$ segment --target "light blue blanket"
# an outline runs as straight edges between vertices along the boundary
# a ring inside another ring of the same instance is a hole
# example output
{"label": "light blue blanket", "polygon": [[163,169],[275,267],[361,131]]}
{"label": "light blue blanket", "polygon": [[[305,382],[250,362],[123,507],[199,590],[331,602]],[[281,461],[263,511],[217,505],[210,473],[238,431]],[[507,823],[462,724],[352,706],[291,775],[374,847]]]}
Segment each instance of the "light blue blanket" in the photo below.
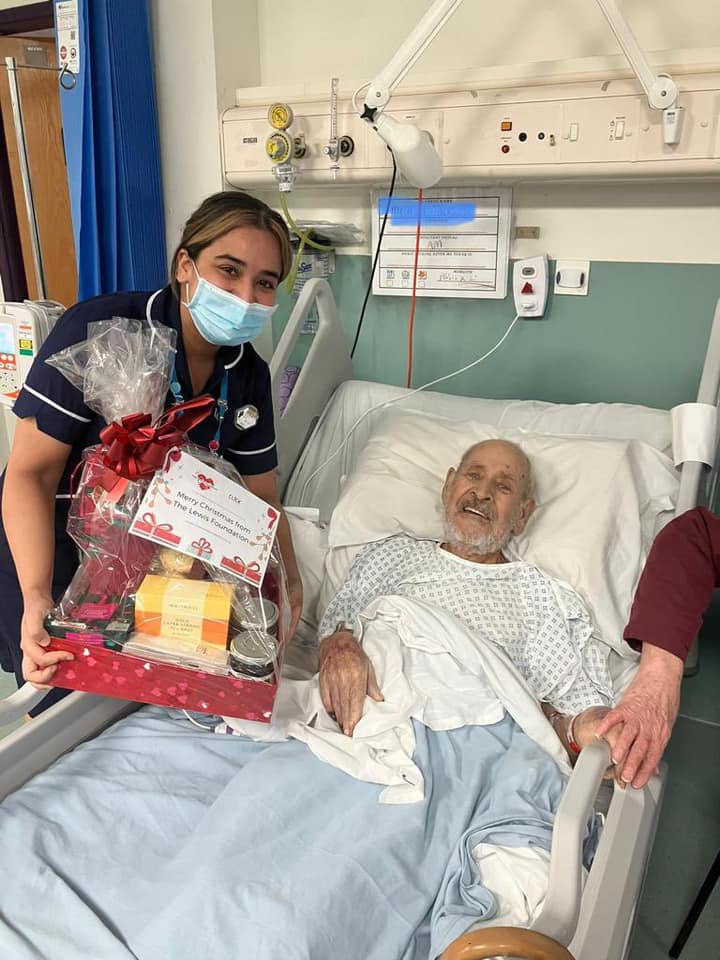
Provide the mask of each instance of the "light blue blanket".
{"label": "light blue blanket", "polygon": [[507,717],[498,724],[436,733],[416,724],[416,761],[425,775],[425,799],[418,804],[394,806],[377,803],[380,787],[355,780],[318,759],[299,741],[258,743],[236,736],[219,736],[199,730],[181,715],[146,707],[66,757],[0,805],[0,956],[5,960],[331,960],[424,960],[435,957],[477,918],[493,916],[494,898],[478,884],[469,851],[478,842],[549,847],[552,821],[565,781],[552,760]]}

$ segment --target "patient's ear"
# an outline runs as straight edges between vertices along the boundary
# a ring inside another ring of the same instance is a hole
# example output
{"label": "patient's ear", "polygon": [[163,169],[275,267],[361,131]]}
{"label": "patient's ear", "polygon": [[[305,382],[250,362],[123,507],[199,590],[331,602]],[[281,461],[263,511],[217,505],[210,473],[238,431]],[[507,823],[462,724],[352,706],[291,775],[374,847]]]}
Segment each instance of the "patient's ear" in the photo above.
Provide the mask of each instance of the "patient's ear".
{"label": "patient's ear", "polygon": [[522,506],[520,516],[513,526],[511,531],[513,535],[518,535],[522,533],[528,521],[536,507],[536,503],[534,499],[530,498],[525,500]]}
{"label": "patient's ear", "polygon": [[454,480],[456,473],[456,469],[451,467],[448,471],[446,477],[442,490],[441,496],[443,505],[446,505],[450,488]]}

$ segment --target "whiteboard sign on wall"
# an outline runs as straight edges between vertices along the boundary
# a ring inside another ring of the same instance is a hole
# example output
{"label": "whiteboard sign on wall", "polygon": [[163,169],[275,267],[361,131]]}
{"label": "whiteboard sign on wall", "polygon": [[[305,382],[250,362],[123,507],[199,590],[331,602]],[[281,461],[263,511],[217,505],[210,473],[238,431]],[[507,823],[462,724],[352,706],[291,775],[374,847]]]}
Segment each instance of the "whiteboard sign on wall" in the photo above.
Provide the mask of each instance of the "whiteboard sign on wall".
{"label": "whiteboard sign on wall", "polygon": [[373,251],[377,250],[383,219],[388,214],[377,267],[373,280],[373,294],[408,297],[412,293],[418,225],[420,232],[416,287],[416,295],[423,297],[485,298],[500,299],[506,297],[508,268],[512,192],[510,188],[460,188],[426,190],[420,203],[413,191],[400,191],[390,198],[384,193],[374,193],[372,199],[372,233]]}

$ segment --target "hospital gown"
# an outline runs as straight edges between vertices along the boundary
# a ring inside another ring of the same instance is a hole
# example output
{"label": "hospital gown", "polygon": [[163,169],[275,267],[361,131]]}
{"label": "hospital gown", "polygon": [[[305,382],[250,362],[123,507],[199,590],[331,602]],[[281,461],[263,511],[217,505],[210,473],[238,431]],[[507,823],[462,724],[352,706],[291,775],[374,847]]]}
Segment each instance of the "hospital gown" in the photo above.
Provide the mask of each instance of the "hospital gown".
{"label": "hospital gown", "polygon": [[575,713],[597,704],[609,706],[613,703],[612,684],[605,653],[593,634],[593,626],[586,608],[571,588],[524,561],[513,561],[503,564],[481,564],[459,558],[445,550],[437,542],[398,535],[368,546],[356,559],[345,583],[327,608],[319,628],[319,638],[333,633],[339,621],[351,625],[371,600],[388,594],[420,599],[451,614],[504,649],[540,701],[547,701],[565,713]]}

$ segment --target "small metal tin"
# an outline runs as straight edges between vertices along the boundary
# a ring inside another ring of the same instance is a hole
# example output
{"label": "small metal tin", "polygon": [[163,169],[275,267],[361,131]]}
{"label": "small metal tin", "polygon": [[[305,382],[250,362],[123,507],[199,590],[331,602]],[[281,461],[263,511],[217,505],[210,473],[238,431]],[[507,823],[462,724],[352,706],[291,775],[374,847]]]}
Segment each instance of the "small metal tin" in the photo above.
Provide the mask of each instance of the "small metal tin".
{"label": "small metal tin", "polygon": [[231,640],[229,652],[229,664],[231,672],[236,676],[263,680],[271,678],[274,672],[274,662],[277,656],[277,643],[272,636],[254,631],[243,631],[234,635]]}

